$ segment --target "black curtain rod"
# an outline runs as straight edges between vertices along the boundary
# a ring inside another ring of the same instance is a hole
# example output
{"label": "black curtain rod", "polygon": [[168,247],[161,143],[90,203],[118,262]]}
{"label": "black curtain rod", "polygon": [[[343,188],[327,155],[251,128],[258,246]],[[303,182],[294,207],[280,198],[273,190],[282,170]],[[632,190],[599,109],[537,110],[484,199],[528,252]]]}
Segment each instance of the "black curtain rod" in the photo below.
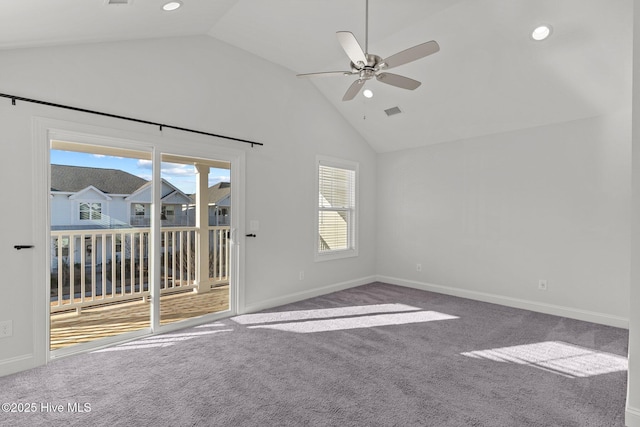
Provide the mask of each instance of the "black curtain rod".
{"label": "black curtain rod", "polygon": [[156,126],[158,126],[161,132],[165,128],[175,129],[176,130],[210,136],[226,139],[249,144],[253,147],[256,145],[262,146],[265,144],[257,142],[231,137],[207,132],[164,124],[123,116],[86,109],[60,104],[12,95],[0,93],[0,97],[12,99],[12,105],[16,105],[16,101],[21,101],[59,108],[102,116],[124,120]]}

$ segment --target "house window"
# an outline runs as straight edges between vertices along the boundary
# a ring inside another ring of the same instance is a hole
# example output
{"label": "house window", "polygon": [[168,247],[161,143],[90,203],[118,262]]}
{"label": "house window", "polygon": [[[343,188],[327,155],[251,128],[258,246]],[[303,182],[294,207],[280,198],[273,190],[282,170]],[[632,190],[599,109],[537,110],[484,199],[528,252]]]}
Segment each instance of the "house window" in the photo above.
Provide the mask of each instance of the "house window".
{"label": "house window", "polygon": [[101,220],[102,216],[102,203],[79,203],[79,220]]}
{"label": "house window", "polygon": [[175,206],[171,205],[163,205],[161,211],[161,219],[164,220],[173,219],[175,215]]}
{"label": "house window", "polygon": [[317,225],[316,230],[317,235],[316,254],[316,261],[355,256],[358,256],[357,241],[357,194],[358,164],[351,162],[319,157],[317,161],[317,179],[318,199],[316,221]]}
{"label": "house window", "polygon": [[144,216],[145,214],[145,205],[143,204],[136,203],[134,206],[134,210],[135,216]]}

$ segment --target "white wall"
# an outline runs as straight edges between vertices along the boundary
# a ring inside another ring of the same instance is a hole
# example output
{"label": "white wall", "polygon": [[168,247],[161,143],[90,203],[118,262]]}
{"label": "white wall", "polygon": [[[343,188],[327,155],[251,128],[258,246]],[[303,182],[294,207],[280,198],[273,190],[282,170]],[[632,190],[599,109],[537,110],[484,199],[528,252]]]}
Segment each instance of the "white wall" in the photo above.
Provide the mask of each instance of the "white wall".
{"label": "white wall", "polygon": [[640,289],[639,285],[640,281],[640,8],[634,1],[633,85],[632,150],[632,191],[631,222],[631,250],[630,307],[629,346],[628,357],[629,361],[627,402],[626,407],[626,425],[633,427],[640,427]]}
{"label": "white wall", "polygon": [[35,320],[33,313],[33,288],[30,284],[35,260],[34,251],[26,249],[18,251],[12,247],[17,244],[33,245],[33,235],[32,218],[35,216],[33,210],[32,186],[34,171],[32,167],[33,152],[30,142],[30,119],[7,107],[5,103],[0,102],[0,144],[4,157],[0,171],[0,181],[6,184],[6,202],[10,201],[10,207],[4,210],[0,224],[0,232],[3,237],[0,247],[0,269],[3,273],[3,279],[0,285],[0,321],[12,321],[13,337],[0,339],[0,375],[8,371],[28,368],[33,365],[35,349],[33,344],[36,337]]}
{"label": "white wall", "polygon": [[[620,326],[627,326],[629,285],[630,133],[630,111],[611,115],[379,155],[378,234],[377,258],[378,274],[386,281],[437,290],[448,293]],[[547,292],[538,290],[538,279],[548,280]],[[416,263],[422,264],[422,272],[416,271]]]}
{"label": "white wall", "polygon": [[[207,37],[162,40],[5,51],[0,52],[1,73],[0,92],[92,109],[263,142],[264,148],[167,131],[163,135],[194,139],[197,143],[246,150],[246,219],[260,221],[259,237],[244,242],[246,248],[245,303],[250,309],[300,298],[340,286],[349,286],[370,280],[375,270],[375,154],[368,145],[334,110],[309,82],[296,79],[294,73]],[[43,214],[33,212],[34,172],[32,146],[33,116],[40,116],[129,131],[158,135],[158,130],[152,127],[19,102],[15,108],[8,99],[0,99],[0,144],[6,160],[1,168],[6,200],[14,200],[20,209],[0,223],[4,244],[0,259],[4,278],[25,280],[30,271],[44,268],[34,264],[29,251],[15,251],[9,245],[33,240],[35,232],[31,222],[42,223]],[[315,157],[318,153],[360,162],[361,180],[360,257],[314,264],[314,189]],[[0,374],[31,366],[38,362],[34,355],[43,325],[34,325],[33,293],[30,287],[14,283],[0,285],[0,320],[14,320],[14,336],[0,340]],[[304,280],[299,279],[299,271],[304,271]]]}

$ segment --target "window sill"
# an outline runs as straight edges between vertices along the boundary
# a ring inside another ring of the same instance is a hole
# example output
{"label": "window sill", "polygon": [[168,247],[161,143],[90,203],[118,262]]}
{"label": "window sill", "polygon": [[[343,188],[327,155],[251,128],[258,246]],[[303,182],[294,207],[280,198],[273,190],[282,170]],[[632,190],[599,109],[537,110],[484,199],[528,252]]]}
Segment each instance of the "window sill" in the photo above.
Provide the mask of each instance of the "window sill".
{"label": "window sill", "polygon": [[315,252],[314,262],[320,262],[333,260],[346,258],[357,257],[358,255],[358,249],[348,249],[346,250],[339,250],[322,253]]}

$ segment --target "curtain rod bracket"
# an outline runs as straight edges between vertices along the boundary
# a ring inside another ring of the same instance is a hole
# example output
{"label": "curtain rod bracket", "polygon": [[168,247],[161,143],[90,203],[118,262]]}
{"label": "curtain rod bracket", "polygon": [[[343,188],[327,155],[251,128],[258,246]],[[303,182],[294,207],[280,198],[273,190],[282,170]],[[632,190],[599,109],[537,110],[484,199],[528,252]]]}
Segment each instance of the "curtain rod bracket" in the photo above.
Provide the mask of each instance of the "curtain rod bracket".
{"label": "curtain rod bracket", "polygon": [[12,98],[12,105],[15,106],[16,104],[16,98],[14,98],[16,97]]}

